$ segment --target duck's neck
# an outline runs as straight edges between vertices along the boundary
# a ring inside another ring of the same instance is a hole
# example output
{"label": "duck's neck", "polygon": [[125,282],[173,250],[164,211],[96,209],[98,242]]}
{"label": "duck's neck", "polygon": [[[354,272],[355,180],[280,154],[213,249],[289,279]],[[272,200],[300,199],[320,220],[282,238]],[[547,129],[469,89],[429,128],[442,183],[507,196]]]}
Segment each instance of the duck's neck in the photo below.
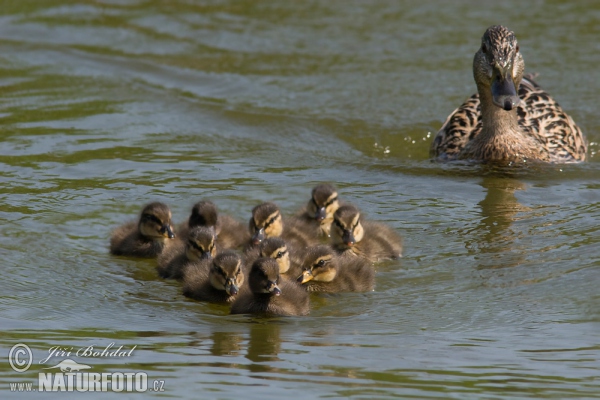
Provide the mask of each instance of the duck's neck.
{"label": "duck's neck", "polygon": [[521,136],[518,121],[516,107],[511,110],[507,111],[497,106],[493,102],[492,97],[489,89],[484,89],[478,88],[481,104],[482,130],[478,137],[488,141],[494,138],[506,136],[508,137]]}

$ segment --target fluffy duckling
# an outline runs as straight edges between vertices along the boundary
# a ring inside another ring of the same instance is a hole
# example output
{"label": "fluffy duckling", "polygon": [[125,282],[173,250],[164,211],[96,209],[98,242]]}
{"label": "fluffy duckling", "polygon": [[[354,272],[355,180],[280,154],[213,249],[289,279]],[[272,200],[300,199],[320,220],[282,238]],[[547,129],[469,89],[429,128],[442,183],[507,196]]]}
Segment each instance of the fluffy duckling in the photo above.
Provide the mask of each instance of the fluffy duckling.
{"label": "fluffy duckling", "polygon": [[509,163],[533,160],[560,163],[584,161],[586,157],[586,141],[580,129],[569,115],[565,113],[555,100],[536,83],[531,75],[524,75],[525,64],[515,34],[504,26],[497,25],[488,28],[482,37],[480,46],[473,59],[473,73],[478,93],[473,95],[452,113],[448,117],[432,142],[430,150],[431,155],[442,160],[462,159],[491,162]]}
{"label": "fluffy duckling", "polygon": [[235,300],[231,309],[231,314],[258,314],[272,316],[288,316],[309,315],[309,298],[308,293],[296,284],[290,281],[284,279],[280,279],[279,265],[275,259],[269,258],[259,258],[253,263],[248,280],[248,284]]}
{"label": "fluffy duckling", "polygon": [[171,224],[171,212],[168,206],[159,202],[154,202],[145,206],[142,211],[138,221],[132,221],[121,226],[115,229],[112,233],[110,241],[110,252],[115,255],[119,255],[150,258],[158,256],[162,252],[166,245],[166,241],[175,237]]}
{"label": "fluffy duckling", "polygon": [[311,198],[306,206],[299,214],[297,218],[306,224],[308,229],[312,231],[315,236],[320,237],[330,237],[330,228],[333,221],[333,215],[340,205],[336,188],[332,184],[324,183],[314,187],[311,194]]}
{"label": "fluffy duckling", "polygon": [[370,261],[377,261],[385,259],[393,259],[401,257],[402,247],[402,239],[398,233],[388,226],[382,223],[367,221],[362,221],[360,211],[352,205],[347,204],[340,207],[334,214],[334,219],[331,230],[331,237],[333,246],[340,254],[360,256]]}
{"label": "fluffy duckling", "polygon": [[183,281],[183,294],[188,297],[198,300],[219,303],[229,303],[233,302],[240,288],[244,282],[245,276],[244,276],[242,259],[237,253],[231,250],[227,250],[217,255],[214,259],[205,259],[200,263],[196,263],[188,264],[184,270]]}
{"label": "fluffy duckling", "polygon": [[284,276],[290,276],[295,278],[301,271],[302,260],[301,255],[285,242],[285,240],[280,237],[271,237],[262,241],[259,246],[253,247],[246,252],[246,259],[250,265],[258,258],[271,258],[276,260],[279,266],[279,272]]}
{"label": "fluffy duckling", "polygon": [[185,237],[190,229],[196,226],[203,226],[212,227],[215,231],[217,238],[217,243],[221,249],[239,248],[249,241],[249,235],[243,224],[230,216],[219,213],[216,206],[213,202],[207,200],[203,200],[194,205],[187,223],[182,224],[178,229],[178,236]]}
{"label": "fluffy duckling", "polygon": [[172,246],[167,247],[159,256],[157,270],[160,277],[167,279],[183,279],[183,271],[188,264],[200,262],[201,260],[213,258],[217,255],[218,251],[215,232],[212,228],[204,226],[196,226],[191,229],[187,236],[186,242],[179,240]]}
{"label": "fluffy duckling", "polygon": [[316,244],[316,238],[312,238],[310,234],[303,231],[301,227],[293,219],[284,221],[277,205],[271,202],[265,202],[253,208],[252,212],[252,216],[249,222],[249,227],[251,239],[247,248],[257,245],[267,238],[272,237],[281,237],[289,244],[298,249],[302,249],[312,245]]}
{"label": "fluffy duckling", "polygon": [[324,245],[319,245],[308,249],[303,267],[305,271],[296,279],[310,292],[363,292],[374,290],[375,273],[371,265],[365,259],[353,257],[353,258],[339,256],[331,247]]}

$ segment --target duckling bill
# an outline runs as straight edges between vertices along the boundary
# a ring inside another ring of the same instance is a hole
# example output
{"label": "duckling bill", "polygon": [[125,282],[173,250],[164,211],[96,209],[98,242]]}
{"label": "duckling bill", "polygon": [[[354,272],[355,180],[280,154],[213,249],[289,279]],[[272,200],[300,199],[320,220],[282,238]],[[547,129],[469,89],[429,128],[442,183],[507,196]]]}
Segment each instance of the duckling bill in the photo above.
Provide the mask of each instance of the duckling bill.
{"label": "duckling bill", "polygon": [[110,252],[115,255],[151,258],[158,256],[164,249],[168,240],[175,238],[172,228],[171,221],[171,212],[168,206],[163,203],[157,202],[153,202],[144,207],[137,222],[133,221],[125,224],[115,229],[111,235],[110,244]]}

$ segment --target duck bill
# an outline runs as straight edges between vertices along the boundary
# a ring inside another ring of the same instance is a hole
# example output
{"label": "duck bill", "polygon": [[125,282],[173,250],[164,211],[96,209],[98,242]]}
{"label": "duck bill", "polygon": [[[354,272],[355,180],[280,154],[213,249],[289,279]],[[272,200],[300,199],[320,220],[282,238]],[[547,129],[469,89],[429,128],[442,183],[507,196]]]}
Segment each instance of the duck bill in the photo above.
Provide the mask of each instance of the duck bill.
{"label": "duck bill", "polygon": [[521,101],[518,95],[516,86],[511,76],[511,66],[501,71],[496,70],[493,75],[493,82],[491,87],[492,99],[495,105],[507,111],[509,111],[517,107]]}
{"label": "duck bill", "polygon": [[310,270],[306,270],[297,278],[297,282],[303,284],[313,279],[313,276]]}
{"label": "duck bill", "polygon": [[175,235],[170,225],[168,224],[166,224],[162,226],[160,231],[163,235],[163,236],[167,237],[171,239],[175,237]]}
{"label": "duck bill", "polygon": [[265,235],[264,228],[262,228],[258,230],[253,234],[251,239],[253,244],[255,244],[255,245],[260,243],[265,239]]}
{"label": "duck bill", "polygon": [[225,285],[225,290],[228,295],[233,296],[237,295],[237,294],[239,291],[239,287],[233,283],[233,282],[230,278]]}
{"label": "duck bill", "polygon": [[347,230],[343,232],[342,239],[343,242],[346,246],[351,247],[356,243],[354,236],[350,231]]}
{"label": "duck bill", "polygon": [[326,219],[327,213],[325,207],[320,207],[315,214],[315,219],[320,222]]}

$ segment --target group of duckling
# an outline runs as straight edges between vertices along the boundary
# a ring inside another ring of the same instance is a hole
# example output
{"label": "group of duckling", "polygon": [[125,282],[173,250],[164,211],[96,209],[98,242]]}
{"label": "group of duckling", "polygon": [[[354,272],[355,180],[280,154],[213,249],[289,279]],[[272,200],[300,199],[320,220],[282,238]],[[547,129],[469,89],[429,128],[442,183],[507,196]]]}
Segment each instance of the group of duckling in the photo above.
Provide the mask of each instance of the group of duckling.
{"label": "group of duckling", "polygon": [[231,304],[231,314],[262,314],[275,316],[306,315],[310,312],[309,292],[364,292],[373,290],[375,279],[374,263],[381,260],[399,258],[402,251],[402,237],[385,223],[366,220],[356,206],[339,201],[335,185],[319,184],[313,188],[308,204],[295,215],[283,218],[277,204],[266,202],[253,207],[248,226],[230,216],[219,213],[214,202],[204,200],[195,204],[187,221],[174,228],[171,218],[171,211],[165,203],[153,202],[144,207],[138,220],[124,224],[113,231],[110,242],[111,254],[157,259],[157,272],[161,278],[182,280],[184,295],[195,300]]}

